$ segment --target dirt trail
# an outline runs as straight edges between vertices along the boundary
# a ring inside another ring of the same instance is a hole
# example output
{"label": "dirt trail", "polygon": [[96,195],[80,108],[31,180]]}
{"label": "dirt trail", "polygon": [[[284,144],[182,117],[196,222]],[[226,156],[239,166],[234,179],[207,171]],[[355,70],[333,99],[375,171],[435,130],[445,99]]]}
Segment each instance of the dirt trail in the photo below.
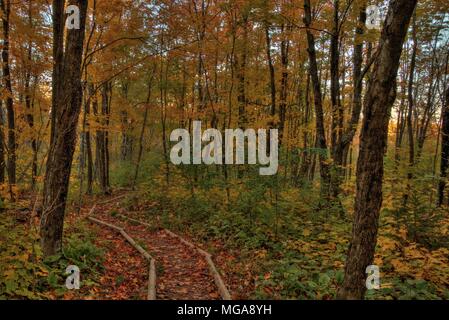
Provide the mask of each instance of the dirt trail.
{"label": "dirt trail", "polygon": [[148,270],[147,263],[143,257],[123,238],[111,229],[92,224],[92,228],[98,236],[96,243],[97,246],[102,247],[106,246],[104,240],[107,240],[104,260],[104,270],[100,279],[100,284],[95,291],[94,298],[110,300],[133,299],[137,299],[141,300],[146,299],[147,293]]}
{"label": "dirt trail", "polygon": [[[110,213],[111,208],[105,205],[98,205],[93,216],[106,222],[111,223],[122,228],[140,245],[151,255],[156,259],[157,280],[156,284],[156,298],[159,300],[178,300],[183,299],[200,300],[221,299],[213,278],[209,273],[206,259],[195,250],[183,244],[180,240],[169,235],[164,230],[150,230],[145,226],[123,220],[117,217],[113,217]],[[118,259],[128,259],[117,251]],[[115,234],[116,239],[121,236],[113,231],[107,231]],[[144,282],[140,291],[144,290],[146,283]],[[135,261],[130,261],[131,268]],[[102,229],[102,233],[107,232]]]}

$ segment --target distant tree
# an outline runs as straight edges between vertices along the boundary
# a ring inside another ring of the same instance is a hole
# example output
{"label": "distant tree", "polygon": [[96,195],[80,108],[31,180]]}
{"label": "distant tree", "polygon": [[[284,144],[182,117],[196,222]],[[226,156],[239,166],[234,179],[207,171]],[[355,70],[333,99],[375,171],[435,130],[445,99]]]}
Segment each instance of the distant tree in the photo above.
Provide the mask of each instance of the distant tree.
{"label": "distant tree", "polygon": [[315,45],[315,37],[310,29],[312,22],[312,12],[310,0],[304,0],[304,23],[306,28],[308,48],[307,48],[309,59],[309,71],[312,83],[314,98],[316,125],[316,147],[321,149],[319,157],[321,180],[321,195],[327,197],[330,195],[330,174],[329,165],[327,159],[327,145],[324,124],[324,118],[321,88],[318,72],[318,68]]}

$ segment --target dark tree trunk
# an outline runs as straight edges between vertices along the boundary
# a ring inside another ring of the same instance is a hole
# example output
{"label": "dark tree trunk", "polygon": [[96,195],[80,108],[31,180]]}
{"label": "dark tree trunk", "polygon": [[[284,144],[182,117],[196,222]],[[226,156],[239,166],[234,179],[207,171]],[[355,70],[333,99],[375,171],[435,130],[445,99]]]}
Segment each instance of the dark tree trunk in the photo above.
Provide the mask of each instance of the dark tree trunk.
{"label": "dark tree trunk", "polygon": [[[268,21],[265,21],[265,31],[266,49],[266,53],[269,70],[270,84],[271,105],[270,112],[272,119],[269,124],[270,128],[274,128],[275,125],[273,120],[276,114],[276,90],[275,71],[273,63],[271,52],[271,41],[269,29],[270,29],[270,25]],[[268,152],[270,152],[270,144],[268,144],[267,147]]]}
{"label": "dark tree trunk", "polygon": [[[419,160],[422,154],[423,149],[425,141],[427,137],[427,132],[431,123],[434,112],[433,108],[435,96],[437,89],[438,84],[440,80],[440,73],[436,71],[437,57],[438,40],[440,37],[440,32],[437,32],[434,42],[432,52],[432,57],[430,70],[429,75],[429,86],[427,94],[427,99],[423,115],[421,121],[420,129],[418,133],[417,144],[417,159]],[[433,80],[436,78],[436,81]]]}
{"label": "dark tree trunk", "polygon": [[148,118],[148,112],[150,105],[151,98],[151,94],[155,72],[156,65],[154,65],[150,79],[148,85],[148,92],[146,101],[145,108],[144,116],[141,130],[139,138],[139,147],[137,160],[135,170],[132,186],[134,190],[137,182],[137,180],[140,166],[143,150],[143,141]]}
{"label": "dark tree trunk", "polygon": [[93,83],[88,83],[88,90],[87,90],[89,97],[86,102],[85,107],[85,140],[86,144],[87,164],[87,186],[86,193],[90,195],[93,193],[93,165],[92,144],[91,140],[90,121],[90,116],[91,110],[92,96],[94,93]]}
{"label": "dark tree trunk", "polygon": [[109,173],[108,156],[108,139],[107,135],[108,119],[109,114],[108,110],[109,106],[109,83],[104,83],[101,88],[101,110],[98,110],[98,102],[94,98],[93,108],[94,114],[98,117],[99,121],[100,128],[96,132],[96,171],[98,180],[102,193],[106,194],[110,194],[110,188],[108,179]]}
{"label": "dark tree trunk", "polygon": [[61,1],[53,0],[52,7],[53,16],[52,14],[53,26],[53,59],[52,82],[52,97],[51,120],[50,146],[53,142],[57,121],[57,117],[58,97],[59,97],[62,85],[62,76],[64,49],[64,24],[65,26],[64,16],[65,0],[59,0]]}
{"label": "dark tree trunk", "polygon": [[336,166],[341,166],[342,162],[341,156],[336,159],[335,154],[336,156],[337,146],[339,145],[342,127],[341,110],[340,92],[339,75],[339,64],[340,60],[339,45],[339,0],[334,0],[333,9],[333,25],[331,37],[330,52],[330,61],[331,83],[330,93],[331,97],[332,109],[331,141],[332,155],[333,159],[338,161],[340,163],[335,163]]}
{"label": "dark tree trunk", "polygon": [[[7,138],[8,136],[7,145],[8,148],[7,153],[7,169],[9,184],[10,186],[16,184],[16,147],[15,124],[15,118],[13,100],[12,84],[10,71],[9,54],[10,47],[9,38],[11,4],[11,0],[0,0],[0,6],[3,13],[2,19],[3,35],[2,61],[3,65],[3,81],[5,90],[6,98],[7,121],[8,127]],[[12,199],[14,198],[10,187],[10,189]]]}
{"label": "dark tree trunk", "polygon": [[[445,104],[444,102],[442,113],[442,125],[441,129],[442,141],[441,161],[440,168],[440,180],[438,190],[438,206],[443,205],[444,201],[444,195],[448,177],[449,161],[449,86],[446,91]],[[447,201],[447,205],[449,205],[449,195]]]}
{"label": "dark tree trunk", "polygon": [[[161,58],[160,71],[160,104],[161,108],[160,119],[162,127],[162,142],[164,158],[165,166],[165,176],[167,185],[169,185],[170,179],[170,170],[168,149],[167,142],[167,136],[166,131],[167,123],[167,86],[166,86],[168,74],[169,66],[170,61],[166,61],[165,68],[164,70],[163,60]],[[162,55],[162,46],[161,48],[161,57]]]}
{"label": "dark tree trunk", "polygon": [[[121,113],[122,133],[121,156],[121,161],[131,161],[133,152],[133,138],[131,134],[132,126],[130,122],[129,116],[127,110],[122,110]],[[128,99],[129,83],[125,81],[122,85],[122,94],[124,99]]]}
{"label": "dark tree trunk", "polygon": [[[80,28],[67,30],[65,53],[62,48],[62,37],[59,37],[58,32],[62,31],[64,24],[62,12],[63,6],[59,8],[61,1],[54,0],[53,5],[54,10],[53,17],[56,27],[54,31],[54,45],[59,47],[53,49],[55,62],[54,68],[62,71],[59,78],[52,78],[54,89],[57,85],[56,81],[61,81],[60,91],[54,92],[52,111],[54,115],[51,120],[56,122],[54,126],[54,134],[48,155],[44,184],[43,201],[43,210],[40,229],[42,250],[45,257],[60,253],[62,246],[63,224],[72,163],[77,134],[77,127],[82,101],[81,68],[87,6],[87,0],[71,0],[70,4],[77,5],[80,10]],[[58,60],[56,56],[61,49],[63,53],[63,60]]]}
{"label": "dark tree trunk", "polygon": [[[333,139],[334,143],[333,148],[333,159],[336,170],[332,183],[332,189],[333,197],[336,197],[340,192],[340,186],[344,173],[343,166],[347,158],[350,146],[356,133],[360,118],[362,103],[363,75],[362,73],[363,51],[363,43],[360,38],[364,31],[364,26],[366,22],[366,7],[364,4],[360,9],[358,19],[358,24],[356,28],[354,44],[353,59],[353,93],[351,117],[346,129],[343,129],[343,115],[341,103],[339,97],[340,88],[338,82],[338,62],[339,58],[338,47],[338,32],[337,39],[333,40],[332,52],[337,51],[337,53],[333,53],[332,73],[333,75],[333,89],[331,93],[332,97],[332,103],[334,106],[333,113],[336,118],[332,134],[336,136]],[[339,22],[338,17],[334,17],[334,33],[338,31]],[[338,1],[335,7],[338,8]]]}
{"label": "dark tree trunk", "polygon": [[[25,77],[25,96],[26,116],[26,120],[31,130],[33,131],[34,125],[34,121],[32,97],[31,81],[32,77],[31,69],[32,53],[32,41],[30,40],[28,44],[27,53],[27,65]],[[33,137],[31,139],[32,158],[31,175],[31,188],[34,190],[36,182],[37,172],[37,143],[34,132],[32,132]],[[28,5],[28,24],[31,29],[32,27],[32,13],[31,0],[29,0]]]}
{"label": "dark tree trunk", "polygon": [[389,9],[379,43],[378,52],[374,62],[374,67],[368,85],[364,101],[364,114],[360,142],[360,148],[357,166],[356,194],[352,237],[346,262],[344,281],[338,292],[338,299],[363,299],[366,291],[365,281],[366,277],[365,271],[367,266],[373,262],[377,238],[379,212],[382,204],[382,183],[384,168],[383,159],[387,141],[388,127],[391,109],[395,99],[396,93],[395,89],[396,79],[402,48],[410,20],[418,0],[391,0]]}
{"label": "dark tree trunk", "polygon": [[[284,25],[282,25],[282,35],[284,38],[281,42],[281,63],[282,71],[280,91],[279,116],[279,145],[281,145],[283,140],[285,123],[286,119],[287,98],[288,92],[288,67],[289,49],[290,43],[284,30]],[[288,26],[286,30],[290,30],[290,26]]]}
{"label": "dark tree trunk", "polygon": [[315,114],[316,122],[316,147],[320,149],[319,157],[321,181],[321,195],[327,198],[329,197],[330,177],[329,166],[327,162],[327,146],[324,125],[324,119],[320,81],[318,75],[318,69],[316,57],[315,42],[314,36],[309,28],[312,22],[312,15],[311,11],[310,0],[304,0],[304,22],[307,29],[308,52],[309,58],[309,70],[311,77],[314,95]]}
{"label": "dark tree trunk", "polygon": [[112,102],[113,92],[113,88],[112,83],[109,83],[107,87],[106,98],[107,98],[107,102],[104,106],[104,112],[106,115],[105,121],[106,125],[105,136],[105,147],[106,169],[106,182],[108,189],[108,193],[112,192],[111,191],[110,182],[110,163],[109,140],[109,132],[110,118]]}
{"label": "dark tree trunk", "polygon": [[246,106],[247,102],[246,93],[246,74],[247,52],[248,28],[248,15],[245,11],[242,18],[243,32],[242,46],[240,58],[237,75],[238,83],[237,88],[238,94],[237,98],[238,102],[239,128],[245,128],[246,124]]}
{"label": "dark tree trunk", "polygon": [[271,54],[271,40],[269,32],[269,26],[268,22],[265,22],[265,28],[266,48],[266,52],[270,78],[270,86],[271,104],[270,113],[271,111],[271,116],[274,117],[276,113],[276,92],[275,71]]}
{"label": "dark tree trunk", "polygon": [[402,145],[405,123],[405,109],[406,111],[405,102],[405,90],[406,90],[404,85],[402,85],[401,88],[401,100],[398,114],[396,131],[395,144],[395,154],[394,156],[395,160],[395,164],[396,168],[399,164],[400,158],[400,149]]}
{"label": "dark tree trunk", "polygon": [[[307,150],[311,147],[309,147],[309,134],[308,130],[304,130],[303,137],[303,145],[304,149],[302,153],[302,161],[299,175],[305,180],[309,179],[308,178],[308,174],[311,164],[311,153]],[[307,76],[305,94],[304,102],[305,106],[304,119],[303,125],[307,128],[310,121],[310,72],[308,72]]]}
{"label": "dark tree trunk", "polygon": [[0,183],[4,183],[5,181],[5,167],[6,169],[5,162],[5,150],[4,148],[5,142],[4,127],[5,123],[3,111],[2,101],[0,98]]}
{"label": "dark tree trunk", "polygon": [[413,26],[412,31],[413,45],[408,84],[408,110],[406,122],[407,126],[408,141],[409,147],[408,174],[407,172],[407,184],[406,191],[403,197],[403,205],[406,206],[411,190],[411,181],[413,178],[413,169],[415,162],[415,147],[413,129],[413,112],[415,111],[414,102],[413,90],[414,82],[414,77],[416,65],[417,48],[416,27],[416,14],[413,18]]}

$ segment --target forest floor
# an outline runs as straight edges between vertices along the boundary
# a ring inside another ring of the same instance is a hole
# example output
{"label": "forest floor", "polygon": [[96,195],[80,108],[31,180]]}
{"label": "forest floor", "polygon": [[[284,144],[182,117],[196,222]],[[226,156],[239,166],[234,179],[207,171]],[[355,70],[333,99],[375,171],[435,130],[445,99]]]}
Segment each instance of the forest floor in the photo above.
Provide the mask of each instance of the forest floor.
{"label": "forest floor", "polygon": [[[309,221],[298,206],[294,216],[286,215],[280,220],[278,236],[257,221],[246,226],[246,217],[238,213],[217,212],[218,221],[211,212],[209,219],[201,218],[201,206],[196,206],[199,217],[178,215],[164,199],[170,198],[170,190],[165,190],[167,197],[159,199],[140,193],[116,190],[113,195],[85,197],[79,212],[74,201],[70,204],[65,222],[63,255],[44,260],[40,251],[38,229],[39,219],[36,215],[23,220],[21,216],[33,201],[29,198],[19,200],[14,207],[3,212],[0,222],[0,298],[31,299],[147,299],[148,264],[144,257],[115,230],[92,222],[86,218],[95,204],[92,216],[122,228],[142,247],[156,259],[156,299],[222,299],[203,256],[163,230],[168,228],[205,251],[209,252],[233,299],[256,299],[260,298],[283,299],[332,299],[341,280],[347,243],[348,230],[340,227],[348,223],[326,223]],[[449,252],[447,248],[429,249],[407,239],[404,228],[396,228],[396,222],[388,215],[381,219],[382,229],[379,236],[375,262],[382,270],[382,289],[367,296],[372,299],[404,299],[449,298]],[[65,285],[67,265],[78,265],[81,272],[81,290],[66,290]],[[145,226],[122,218],[123,215],[150,224]]]}
{"label": "forest floor", "polygon": [[[119,200],[114,201],[118,194],[114,194],[113,196],[91,199],[82,207],[79,213],[71,212],[67,218],[67,225],[74,226],[85,222],[87,217],[91,216],[124,229],[134,241],[147,251],[156,261],[156,299],[161,300],[178,300],[182,299],[199,300],[222,299],[210,271],[205,258],[197,250],[186,245],[179,239],[169,234],[162,228],[155,223],[154,228],[121,218],[117,214],[139,219],[139,211],[130,213],[122,207]],[[100,274],[96,276],[88,291],[84,290],[76,291],[68,291],[63,295],[63,299],[146,299],[148,284],[148,266],[145,258],[116,231],[107,227],[89,221],[85,226],[94,236],[94,245],[103,250],[102,266]],[[91,212],[92,204],[95,204],[95,210]],[[118,198],[127,195],[122,193]]]}
{"label": "forest floor", "polygon": [[[117,213],[139,219],[141,212],[137,211],[130,212],[124,208],[120,200],[113,200],[128,194],[120,192],[110,196],[101,196],[87,197],[80,210],[69,209],[65,219],[64,250],[62,255],[43,260],[38,236],[39,217],[27,215],[27,219],[21,220],[23,207],[30,207],[30,197],[22,198],[17,204],[17,208],[4,212],[0,230],[0,243],[6,250],[1,250],[0,259],[0,273],[5,276],[0,278],[0,298],[8,297],[38,299],[96,299],[119,300],[147,299],[148,279],[148,264],[144,257],[117,231],[90,221],[86,217],[91,216],[122,228],[156,260],[156,299],[169,300],[187,299],[192,300],[222,299],[206,260],[197,250],[186,245],[178,238],[171,235],[154,220],[154,229],[119,217]],[[211,257],[223,278],[234,298],[240,298],[243,290],[251,290],[242,286],[242,279],[231,271],[226,275],[227,262],[236,259],[214,243],[217,256]],[[70,265],[80,266],[80,290],[66,290],[65,285],[65,268]],[[181,236],[207,252],[208,247],[191,240],[188,235],[177,234]],[[93,204],[96,210],[90,215]],[[146,224],[152,222],[145,219]]]}
{"label": "forest floor", "polygon": [[[219,299],[220,297],[213,278],[209,272],[206,260],[195,250],[189,247],[176,238],[168,234],[162,229],[156,227],[152,228],[122,219],[114,215],[117,211],[122,214],[127,214],[126,210],[118,208],[113,201],[111,204],[105,204],[96,206],[93,216],[98,219],[122,228],[141,246],[152,256],[156,259],[157,271],[157,283],[156,287],[157,299],[167,299],[171,300],[188,299],[196,300]],[[124,291],[129,295],[121,298],[129,298],[136,294],[143,299],[142,293],[146,293],[148,270],[141,259],[134,259],[135,253],[129,253],[129,246],[121,235],[114,231],[94,224],[92,228],[100,239],[114,239],[112,245],[107,248],[106,260],[111,264],[106,263],[106,273],[101,279],[100,287],[105,289],[112,286],[119,273],[124,276],[122,287],[127,287],[126,283],[133,284]],[[111,291],[120,292],[123,291],[113,286]],[[126,268],[123,270],[121,263],[125,263]],[[126,256],[128,253],[132,259],[128,260]],[[119,263],[119,267],[115,267],[115,262]],[[136,287],[139,282],[140,288]]]}

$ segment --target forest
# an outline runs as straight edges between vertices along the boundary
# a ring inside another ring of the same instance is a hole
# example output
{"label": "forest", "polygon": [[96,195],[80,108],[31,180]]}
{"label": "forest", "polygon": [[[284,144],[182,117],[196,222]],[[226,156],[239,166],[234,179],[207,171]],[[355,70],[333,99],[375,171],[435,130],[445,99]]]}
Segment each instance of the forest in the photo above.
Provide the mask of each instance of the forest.
{"label": "forest", "polygon": [[441,0],[0,0],[0,300],[362,300],[448,300],[449,296],[449,1]]}

